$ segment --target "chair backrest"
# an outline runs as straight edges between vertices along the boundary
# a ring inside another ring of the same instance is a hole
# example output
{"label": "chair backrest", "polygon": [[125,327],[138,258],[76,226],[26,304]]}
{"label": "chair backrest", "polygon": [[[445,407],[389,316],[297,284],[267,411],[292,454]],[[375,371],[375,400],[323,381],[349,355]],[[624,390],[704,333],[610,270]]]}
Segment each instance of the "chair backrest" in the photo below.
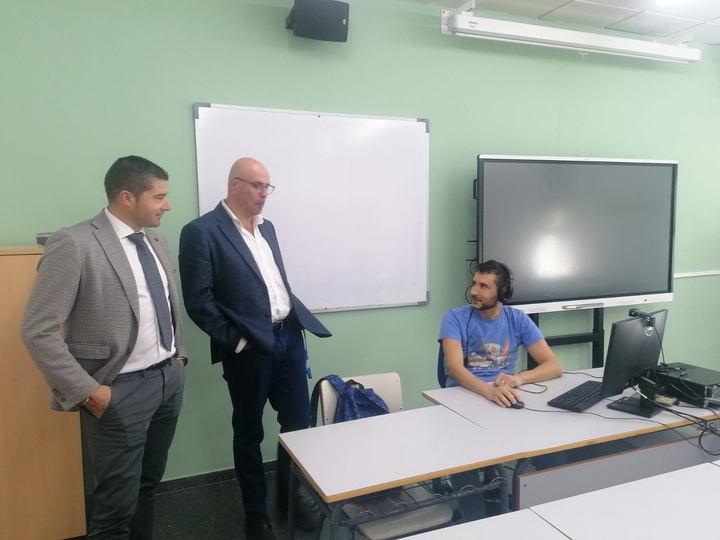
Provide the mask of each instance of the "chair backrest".
{"label": "chair backrest", "polygon": [[447,376],[445,368],[444,356],[444,352],[442,342],[439,347],[438,355],[437,370],[437,379],[440,387],[445,389],[447,381]]}
{"label": "chair backrest", "polygon": [[[364,387],[373,389],[375,393],[383,399],[387,405],[390,413],[397,412],[403,410],[402,390],[399,374],[394,372],[386,373],[348,377],[343,377],[343,381],[353,380],[363,385]],[[331,424],[333,423],[337,406],[337,394],[331,383],[327,381],[322,381],[320,388],[320,413],[323,425]]]}

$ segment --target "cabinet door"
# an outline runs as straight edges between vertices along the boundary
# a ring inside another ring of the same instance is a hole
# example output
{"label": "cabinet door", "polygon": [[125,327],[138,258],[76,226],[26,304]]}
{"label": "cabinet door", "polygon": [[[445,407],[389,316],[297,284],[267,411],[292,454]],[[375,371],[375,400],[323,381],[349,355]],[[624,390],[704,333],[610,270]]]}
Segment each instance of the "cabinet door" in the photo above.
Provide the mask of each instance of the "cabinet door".
{"label": "cabinet door", "polygon": [[80,536],[86,533],[79,413],[62,413],[49,410],[50,391],[25,349],[19,336],[23,312],[32,287],[41,249],[0,249],[0,538],[16,540],[55,540]]}

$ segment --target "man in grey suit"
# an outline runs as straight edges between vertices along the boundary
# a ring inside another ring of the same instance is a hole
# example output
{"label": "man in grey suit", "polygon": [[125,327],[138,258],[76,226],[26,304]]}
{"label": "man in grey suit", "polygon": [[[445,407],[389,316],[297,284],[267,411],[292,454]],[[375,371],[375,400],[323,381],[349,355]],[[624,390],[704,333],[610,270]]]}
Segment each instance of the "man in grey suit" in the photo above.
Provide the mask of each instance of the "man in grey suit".
{"label": "man in grey suit", "polygon": [[88,539],[152,539],[154,490],[162,478],[183,398],[185,356],[177,290],[166,238],[144,228],[159,226],[163,213],[170,210],[168,199],[168,175],[163,169],[142,157],[130,156],[116,160],[104,177],[109,206],[92,219],[58,231],[50,237],[38,266],[37,278],[27,306],[22,329],[22,339],[53,393],[51,407],[56,410],[81,411],[83,433],[95,473],[93,509],[88,528]]}

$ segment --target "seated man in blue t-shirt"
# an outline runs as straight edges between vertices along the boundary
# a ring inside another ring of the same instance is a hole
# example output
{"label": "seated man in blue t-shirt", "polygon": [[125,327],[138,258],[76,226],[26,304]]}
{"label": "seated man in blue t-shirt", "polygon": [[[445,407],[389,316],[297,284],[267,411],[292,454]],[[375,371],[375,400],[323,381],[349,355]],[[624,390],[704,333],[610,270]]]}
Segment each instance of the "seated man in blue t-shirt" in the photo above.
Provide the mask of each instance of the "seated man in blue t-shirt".
{"label": "seated man in blue t-shirt", "polygon": [[[522,311],[503,305],[512,295],[512,275],[506,266],[492,259],[477,266],[471,289],[471,305],[449,310],[443,317],[439,339],[444,356],[447,387],[462,386],[505,408],[521,400],[515,388],[525,383],[538,382],[560,377],[562,373],[562,366],[533,321]],[[533,369],[515,375],[515,367],[519,349],[521,344],[539,365]]]}
{"label": "seated man in blue t-shirt", "polygon": [[[439,339],[444,357],[446,380],[445,387],[462,386],[503,407],[508,407],[521,400],[516,388],[523,384],[548,380],[562,376],[562,366],[533,321],[522,311],[503,305],[512,295],[512,275],[507,266],[494,260],[489,260],[477,266],[471,289],[471,305],[449,310],[443,317]],[[484,497],[480,494],[459,498],[459,505],[464,520],[469,521],[485,517]],[[459,490],[466,486],[481,486],[477,470],[451,475],[451,481],[455,490]],[[539,365],[533,369],[515,375],[515,367],[519,349],[521,344]],[[483,477],[491,471],[486,468]]]}

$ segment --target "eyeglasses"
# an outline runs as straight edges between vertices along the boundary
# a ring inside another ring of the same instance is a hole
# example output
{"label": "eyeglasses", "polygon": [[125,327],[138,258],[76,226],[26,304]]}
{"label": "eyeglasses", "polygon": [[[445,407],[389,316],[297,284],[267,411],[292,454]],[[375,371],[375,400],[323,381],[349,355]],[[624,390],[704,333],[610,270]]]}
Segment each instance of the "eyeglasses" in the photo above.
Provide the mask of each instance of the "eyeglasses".
{"label": "eyeglasses", "polygon": [[250,185],[254,190],[258,192],[262,192],[263,190],[267,190],[268,195],[272,194],[275,189],[275,186],[258,182],[251,182],[244,179],[240,177],[233,177],[233,179],[239,180],[245,183]]}

